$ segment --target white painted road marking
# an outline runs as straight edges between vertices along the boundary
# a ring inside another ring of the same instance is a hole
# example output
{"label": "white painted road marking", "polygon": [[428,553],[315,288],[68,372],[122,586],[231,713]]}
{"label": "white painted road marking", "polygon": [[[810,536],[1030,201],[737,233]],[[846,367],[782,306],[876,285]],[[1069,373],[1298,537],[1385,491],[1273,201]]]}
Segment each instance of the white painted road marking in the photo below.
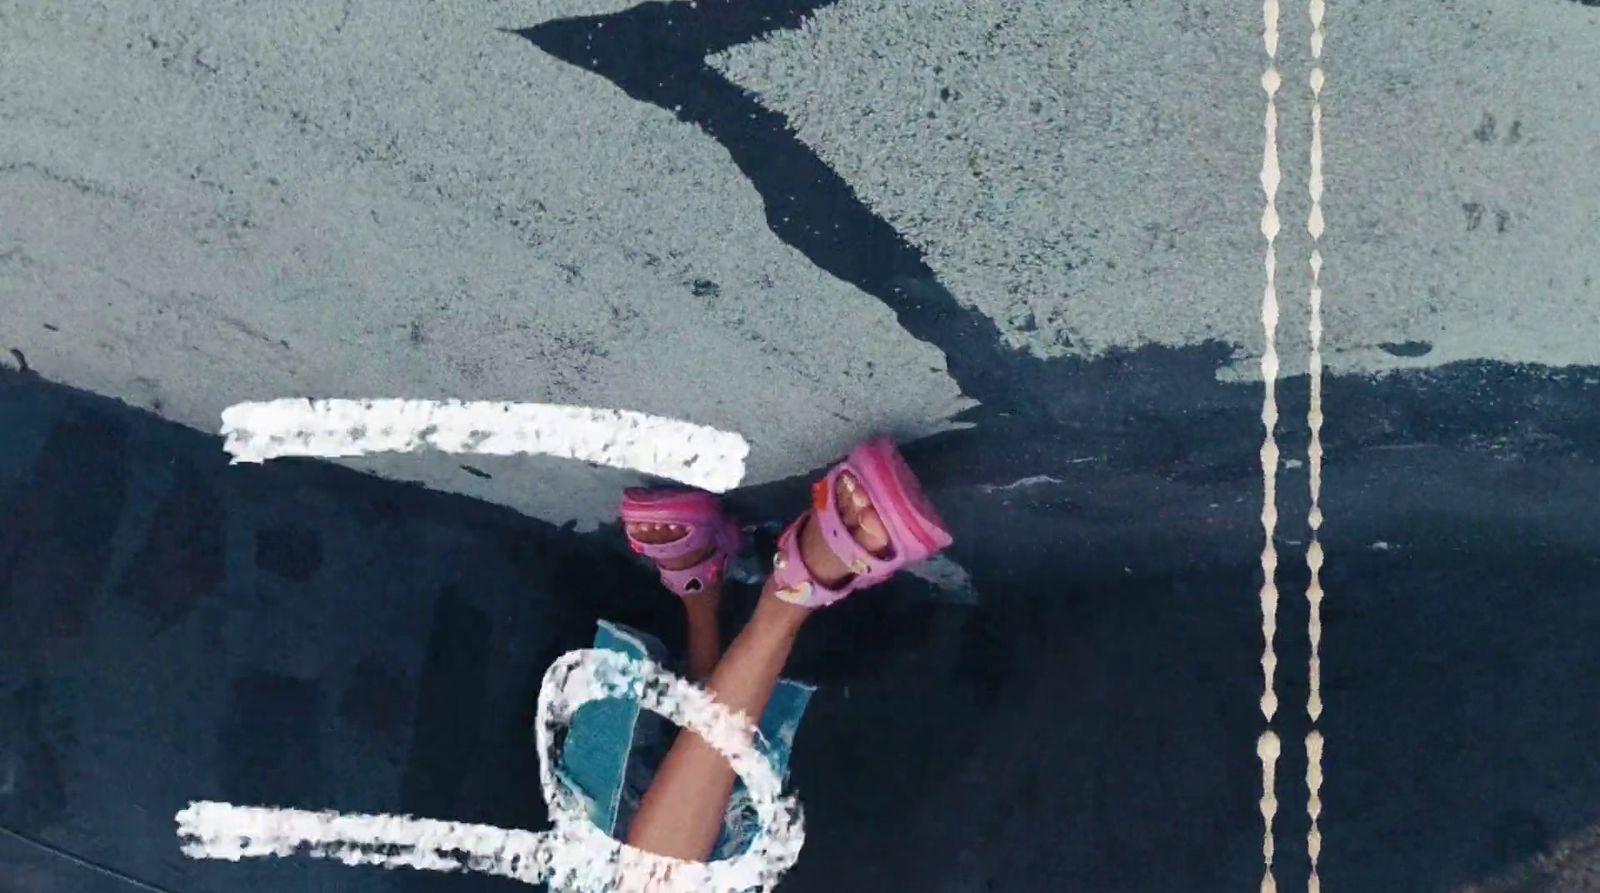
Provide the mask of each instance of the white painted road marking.
{"label": "white painted road marking", "polygon": [[[606,650],[586,649],[563,654],[546,673],[539,693],[537,735],[544,795],[555,828],[546,833],[390,815],[365,815],[195,802],[175,815],[184,854],[193,858],[236,861],[242,858],[303,854],[358,865],[485,873],[575,893],[624,891],[740,893],[750,889],[770,890],[797,859],[805,837],[797,800],[781,795],[781,781],[770,762],[754,747],[755,726],[746,716],[717,702],[711,693],[646,661]],[[620,843],[591,823],[577,793],[566,788],[555,773],[559,760],[558,735],[584,703],[616,697],[636,698],[643,707],[699,735],[728,760],[748,790],[761,827],[745,854],[708,864],[660,857]]]}
{"label": "white painted road marking", "polygon": [[1281,754],[1281,743],[1277,734],[1269,729],[1258,738],[1257,752],[1262,768],[1262,796],[1258,802],[1265,828],[1263,843],[1263,852],[1266,868],[1260,887],[1261,893],[1274,893],[1276,887],[1271,868],[1274,856],[1273,822],[1278,806],[1275,794],[1276,764]]}
{"label": "white painted road marking", "polygon": [[736,487],[743,479],[749,446],[739,434],[635,411],[527,403],[373,399],[285,399],[235,404],[222,412],[224,446],[238,464],[288,456],[333,458],[385,452],[412,452],[428,446],[448,453],[488,455],[543,454],[647,473],[720,493]]}
{"label": "white painted road marking", "polygon": [[1277,115],[1275,96],[1282,80],[1276,66],[1279,11],[1278,0],[1264,0],[1264,43],[1270,61],[1260,81],[1267,94],[1263,161],[1260,176],[1266,202],[1261,221],[1261,231],[1267,241],[1265,265],[1266,281],[1261,308],[1265,344],[1261,362],[1264,391],[1262,417],[1265,433],[1260,455],[1263,483],[1263,507],[1261,515],[1265,541],[1261,557],[1264,579],[1260,592],[1262,618],[1264,691],[1259,705],[1270,727],[1258,741],[1257,751],[1262,763],[1263,791],[1260,804],[1264,824],[1263,837],[1264,874],[1261,884],[1261,893],[1272,893],[1276,890],[1272,870],[1274,850],[1272,828],[1277,805],[1275,793],[1275,765],[1281,746],[1270,725],[1278,704],[1274,686],[1276,660],[1273,644],[1278,603],[1275,575],[1277,557],[1273,540],[1277,520],[1276,497],[1276,473],[1279,456],[1274,434],[1278,416],[1275,395],[1275,384],[1279,369],[1276,348],[1276,329],[1279,311],[1275,287],[1275,239],[1280,227],[1274,199],[1280,179],[1277,140]]}
{"label": "white painted road marking", "polygon": [[1309,77],[1312,99],[1308,190],[1311,202],[1306,227],[1313,241],[1309,262],[1311,272],[1309,337],[1309,483],[1311,504],[1308,516],[1310,539],[1306,559],[1310,574],[1307,592],[1309,607],[1308,632],[1310,651],[1308,670],[1309,688],[1307,712],[1313,727],[1306,737],[1309,830],[1306,837],[1310,862],[1307,893],[1321,893],[1318,867],[1321,845],[1320,827],[1323,737],[1317,726],[1323,707],[1320,691],[1320,644],[1322,632],[1321,610],[1323,595],[1320,573],[1324,557],[1319,533],[1323,520],[1320,499],[1323,450],[1320,437],[1322,422],[1322,293],[1320,285],[1322,262],[1320,242],[1325,226],[1321,205],[1323,190],[1321,94],[1325,78],[1321,63],[1324,34],[1325,0],[1308,0],[1308,13],[1312,26],[1310,45],[1314,63]]}

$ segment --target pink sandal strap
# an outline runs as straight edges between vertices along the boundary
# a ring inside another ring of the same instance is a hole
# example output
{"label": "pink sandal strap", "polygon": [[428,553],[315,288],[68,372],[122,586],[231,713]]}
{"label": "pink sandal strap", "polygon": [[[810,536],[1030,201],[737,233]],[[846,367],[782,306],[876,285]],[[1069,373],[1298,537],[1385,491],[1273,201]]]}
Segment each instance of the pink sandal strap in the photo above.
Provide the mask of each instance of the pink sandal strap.
{"label": "pink sandal strap", "polygon": [[776,587],[774,591],[778,598],[791,603],[811,607],[823,607],[846,597],[852,590],[848,582],[838,589],[829,588],[815,579],[805,564],[800,550],[798,533],[807,518],[813,516],[815,512],[806,512],[790,524],[779,537],[778,550],[773,559],[772,579]]}
{"label": "pink sandal strap", "polygon": [[691,596],[718,583],[722,578],[728,564],[732,557],[731,550],[719,548],[703,561],[690,567],[676,570],[658,568],[661,580],[668,589],[681,596]]}

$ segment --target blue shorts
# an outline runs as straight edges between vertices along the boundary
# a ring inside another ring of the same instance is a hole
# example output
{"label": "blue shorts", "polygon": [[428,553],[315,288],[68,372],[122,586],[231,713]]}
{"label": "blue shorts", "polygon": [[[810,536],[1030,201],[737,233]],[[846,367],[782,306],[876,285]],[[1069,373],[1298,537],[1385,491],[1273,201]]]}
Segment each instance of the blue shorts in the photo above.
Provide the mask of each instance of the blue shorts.
{"label": "blue shorts", "polygon": [[[583,800],[595,825],[619,840],[626,839],[627,825],[673,739],[665,719],[642,709],[635,700],[609,699],[583,705],[572,719],[557,773]],[[786,780],[793,740],[815,686],[780,678],[758,726],[764,739],[759,748],[771,761],[780,778]],[[737,781],[724,817],[724,825],[710,861],[729,859],[744,853],[757,829],[757,820],[743,785]],[[593,646],[666,665],[665,648],[657,638],[622,625],[600,621]]]}

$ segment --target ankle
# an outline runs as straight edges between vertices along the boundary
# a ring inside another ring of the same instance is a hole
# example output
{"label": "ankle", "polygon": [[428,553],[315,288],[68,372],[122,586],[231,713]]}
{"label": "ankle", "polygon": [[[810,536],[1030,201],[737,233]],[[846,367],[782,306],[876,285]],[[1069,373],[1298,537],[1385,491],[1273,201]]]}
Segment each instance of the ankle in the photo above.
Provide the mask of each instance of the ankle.
{"label": "ankle", "polygon": [[691,622],[706,618],[715,618],[718,614],[721,592],[720,583],[706,587],[703,591],[681,598],[684,609]]}

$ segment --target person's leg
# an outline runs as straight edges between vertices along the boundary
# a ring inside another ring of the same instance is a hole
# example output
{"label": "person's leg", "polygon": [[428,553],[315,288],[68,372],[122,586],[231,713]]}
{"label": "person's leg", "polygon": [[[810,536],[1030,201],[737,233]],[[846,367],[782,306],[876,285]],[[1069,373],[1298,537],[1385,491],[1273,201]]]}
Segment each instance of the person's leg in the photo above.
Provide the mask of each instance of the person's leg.
{"label": "person's leg", "polygon": [[[687,647],[686,664],[689,680],[703,684],[722,655],[718,615],[722,582],[720,578],[705,586],[703,591],[682,598],[687,620]],[[686,535],[687,529],[683,525],[640,523],[625,523],[628,533],[642,542],[656,544],[671,542]],[[675,559],[664,559],[657,562],[660,567],[670,570],[677,570],[694,566],[709,556],[715,549],[715,544],[708,544],[702,551]]]}
{"label": "person's leg", "polygon": [[689,679],[697,683],[704,683],[721,657],[720,629],[718,615],[720,596],[720,582],[710,587],[700,596],[684,600],[687,622],[687,652],[686,663]]}
{"label": "person's leg", "polygon": [[[736,777],[728,761],[694,732],[681,732],[664,759],[630,823],[627,844],[658,855],[700,861],[707,859],[716,843]],[[753,718],[762,715],[809,609],[780,600],[774,593],[775,585],[770,579],[763,589],[754,614],[710,672],[706,687],[725,706]],[[841,517],[858,544],[878,555],[890,544],[885,527],[862,489],[848,473],[840,475],[836,495]],[[808,521],[800,533],[800,548],[805,565],[819,581],[830,587],[850,576],[851,570],[828,548],[815,521]]]}

